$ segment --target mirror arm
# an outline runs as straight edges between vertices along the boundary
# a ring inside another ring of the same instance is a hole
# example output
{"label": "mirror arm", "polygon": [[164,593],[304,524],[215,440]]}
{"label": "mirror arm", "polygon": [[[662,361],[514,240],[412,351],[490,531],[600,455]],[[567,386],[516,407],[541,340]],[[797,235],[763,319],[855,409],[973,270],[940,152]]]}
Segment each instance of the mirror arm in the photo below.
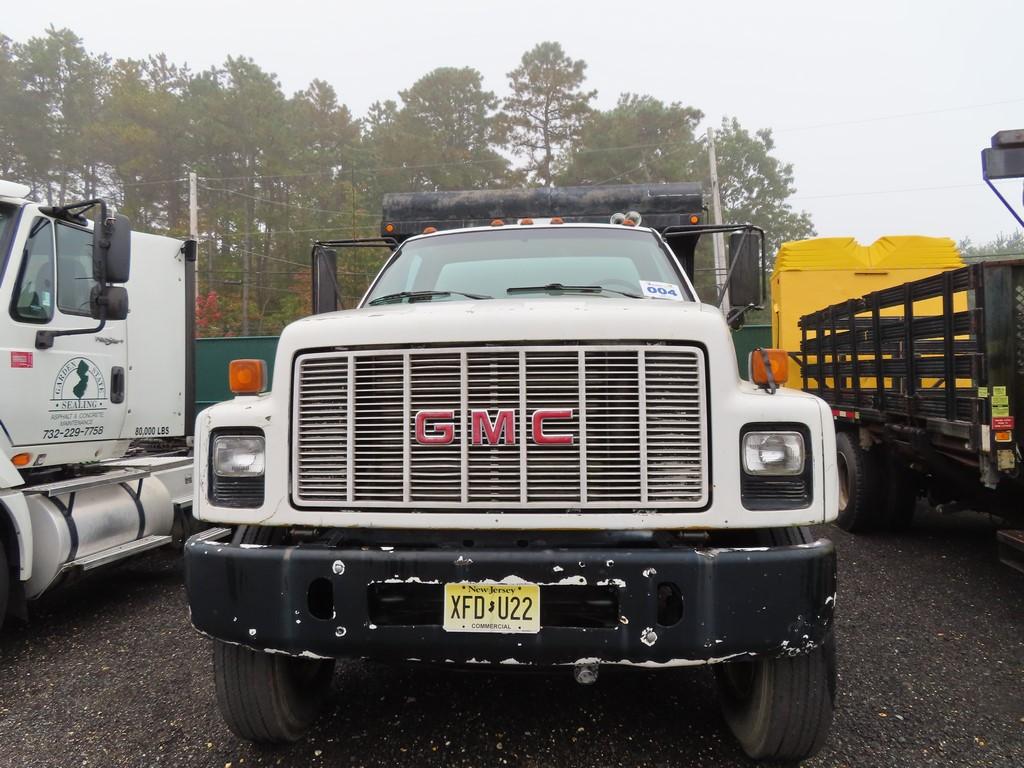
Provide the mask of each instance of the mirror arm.
{"label": "mirror arm", "polygon": [[730,328],[737,329],[742,326],[746,314],[751,311],[762,309],[764,305],[756,304],[749,304],[741,307],[734,307],[730,309],[726,317],[726,322]]}
{"label": "mirror arm", "polygon": [[105,317],[100,320],[98,327],[91,328],[68,330],[43,330],[37,331],[35,339],[35,348],[39,350],[43,350],[52,348],[55,338],[60,336],[84,335],[97,333],[104,329],[106,322]]}

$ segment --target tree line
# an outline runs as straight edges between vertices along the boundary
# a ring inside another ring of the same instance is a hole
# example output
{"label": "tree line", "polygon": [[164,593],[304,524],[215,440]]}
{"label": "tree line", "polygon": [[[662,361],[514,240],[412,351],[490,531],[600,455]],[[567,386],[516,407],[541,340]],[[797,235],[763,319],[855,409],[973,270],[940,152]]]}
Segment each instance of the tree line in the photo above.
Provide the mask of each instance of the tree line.
{"label": "tree line", "polygon": [[[542,42],[524,53],[508,73],[504,96],[497,96],[473,67],[441,67],[425,74],[407,88],[372,104],[364,116],[355,116],[326,79],[314,79],[305,89],[287,95],[277,77],[246,57],[227,57],[223,64],[197,72],[159,52],[141,61],[91,53],[74,31],[52,28],[22,43],[0,36],[0,177],[29,184],[35,197],[57,203],[100,195],[114,200],[136,229],[182,237],[188,234],[188,172],[198,174],[200,281],[196,317],[204,335],[277,333],[290,320],[309,312],[309,251],[312,240],[378,234],[381,196],[384,192],[693,180],[708,183],[707,141],[699,108],[638,93],[623,93],[609,110],[596,108],[597,91],[587,87],[585,61],[571,58],[558,42]],[[749,130],[732,117],[715,127],[719,175],[726,220],[756,223],[770,233],[770,246],[814,234],[811,218],[788,204],[794,189],[793,167],[777,157],[770,129]],[[344,262],[340,272],[349,304],[361,293],[380,256],[371,254]],[[703,252],[698,283],[713,285],[710,259]]]}

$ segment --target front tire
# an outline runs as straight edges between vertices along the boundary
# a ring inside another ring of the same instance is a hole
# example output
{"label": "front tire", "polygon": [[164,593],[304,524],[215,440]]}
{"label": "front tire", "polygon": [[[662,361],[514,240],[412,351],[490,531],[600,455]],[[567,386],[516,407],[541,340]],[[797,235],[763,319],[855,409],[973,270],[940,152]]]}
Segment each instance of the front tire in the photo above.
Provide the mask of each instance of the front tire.
{"label": "front tire", "polygon": [[11,576],[4,546],[4,541],[0,537],[0,630],[3,627],[9,601]]}
{"label": "front tire", "polygon": [[795,656],[726,663],[716,666],[715,675],[723,716],[746,754],[753,759],[790,763],[797,763],[816,754],[824,744],[832,722],[836,691],[836,666],[834,642],[831,633],[825,643],[811,652]]}
{"label": "front tire", "polygon": [[[812,651],[794,656],[727,662],[714,666],[720,705],[726,722],[748,756],[754,759],[788,763],[795,763],[813,756],[821,749],[830,729],[834,710],[837,682],[836,659],[833,633],[829,631],[825,641]],[[814,537],[807,527],[760,529],[755,540],[758,545],[773,547],[810,544]]]}
{"label": "front tire", "polygon": [[290,743],[299,740],[322,712],[328,699],[334,670],[334,661],[299,658],[261,652],[215,640],[214,653],[214,671],[218,706],[222,716],[231,731],[241,739],[268,744]]}
{"label": "front tire", "polygon": [[[275,744],[293,742],[299,739],[317,719],[327,705],[335,667],[335,660],[308,659],[260,652],[243,646],[214,641],[214,672],[218,707],[225,722],[233,733],[243,739],[260,743]],[[274,544],[277,533],[274,529],[247,527],[236,530],[235,543]]]}

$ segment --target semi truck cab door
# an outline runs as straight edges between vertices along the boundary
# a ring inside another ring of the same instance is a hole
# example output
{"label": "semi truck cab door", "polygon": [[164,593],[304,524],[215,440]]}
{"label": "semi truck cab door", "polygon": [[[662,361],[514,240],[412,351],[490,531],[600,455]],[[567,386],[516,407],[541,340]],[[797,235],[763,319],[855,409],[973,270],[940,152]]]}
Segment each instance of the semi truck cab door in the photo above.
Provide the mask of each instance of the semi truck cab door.
{"label": "semi truck cab door", "polygon": [[120,439],[125,413],[126,350],[124,321],[108,321],[101,332],[56,337],[51,349],[35,349],[36,331],[96,328],[98,322],[90,316],[89,301],[94,282],[92,275],[92,232],[86,228],[41,216],[32,220],[26,236],[15,241],[9,269],[17,270],[8,305],[9,316],[0,361],[0,392],[9,393],[0,411],[5,431],[14,446],[33,446],[104,441]]}

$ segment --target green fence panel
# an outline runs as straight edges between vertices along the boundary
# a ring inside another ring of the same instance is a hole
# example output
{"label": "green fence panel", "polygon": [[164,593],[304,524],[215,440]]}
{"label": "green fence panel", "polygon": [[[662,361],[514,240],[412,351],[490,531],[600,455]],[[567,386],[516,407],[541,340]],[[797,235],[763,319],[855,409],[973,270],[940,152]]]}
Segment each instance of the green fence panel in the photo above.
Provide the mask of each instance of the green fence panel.
{"label": "green fence panel", "polygon": [[198,338],[195,343],[196,385],[196,411],[233,397],[228,387],[228,367],[231,360],[252,358],[266,360],[268,367],[268,377],[272,377],[276,350],[279,338],[275,336],[261,336],[257,337]]}
{"label": "green fence panel", "polygon": [[732,334],[741,378],[749,378],[748,364],[750,352],[759,347],[771,348],[772,338],[772,330],[771,325],[746,325]]}

